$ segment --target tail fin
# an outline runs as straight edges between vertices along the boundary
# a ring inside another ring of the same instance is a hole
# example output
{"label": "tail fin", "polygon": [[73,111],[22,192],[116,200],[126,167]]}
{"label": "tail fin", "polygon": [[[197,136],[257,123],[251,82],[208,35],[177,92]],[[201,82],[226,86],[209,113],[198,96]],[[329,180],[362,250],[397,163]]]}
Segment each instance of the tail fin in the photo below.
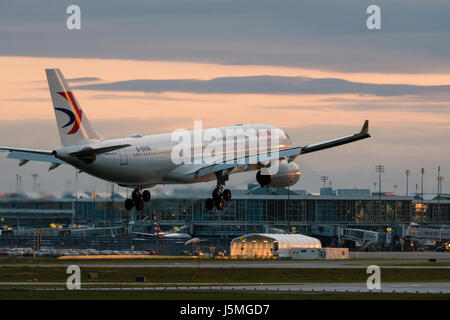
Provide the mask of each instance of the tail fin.
{"label": "tail fin", "polygon": [[100,135],[93,129],[71,90],[67,82],[59,69],[55,68],[56,69],[46,69],[47,78],[55,113],[57,123],[61,141],[64,146],[76,144],[83,144],[87,140],[91,139],[98,140],[102,139]]}

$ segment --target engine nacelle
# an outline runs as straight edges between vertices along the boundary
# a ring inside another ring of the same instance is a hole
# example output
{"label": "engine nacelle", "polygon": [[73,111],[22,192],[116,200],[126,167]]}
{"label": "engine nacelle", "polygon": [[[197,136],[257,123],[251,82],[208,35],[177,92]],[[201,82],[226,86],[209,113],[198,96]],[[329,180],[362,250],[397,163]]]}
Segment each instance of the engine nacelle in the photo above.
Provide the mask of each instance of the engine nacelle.
{"label": "engine nacelle", "polygon": [[301,173],[297,164],[293,162],[289,163],[285,161],[279,163],[268,168],[263,168],[257,172],[256,177],[257,182],[263,187],[265,186],[278,187],[286,187],[291,186],[295,184],[299,181]]}

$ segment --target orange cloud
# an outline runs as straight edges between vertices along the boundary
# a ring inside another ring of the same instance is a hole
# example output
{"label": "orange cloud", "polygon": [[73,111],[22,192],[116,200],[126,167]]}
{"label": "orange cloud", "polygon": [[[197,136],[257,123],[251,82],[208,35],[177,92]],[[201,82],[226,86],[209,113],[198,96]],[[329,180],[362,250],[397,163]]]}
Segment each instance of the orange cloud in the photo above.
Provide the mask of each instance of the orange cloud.
{"label": "orange cloud", "polygon": [[[450,123],[449,114],[421,113],[386,109],[372,110],[354,108],[350,109],[339,108],[343,105],[360,105],[366,102],[383,104],[389,102],[408,106],[416,102],[414,97],[386,97],[360,96],[353,94],[314,95],[238,94],[201,94],[170,92],[155,94],[120,92],[91,91],[75,90],[77,99],[90,119],[155,118],[181,118],[204,121],[204,125],[208,127],[255,122],[269,123],[282,127],[296,127],[317,124],[346,125],[357,125],[368,119],[380,126],[390,126],[394,123],[426,123],[446,124]],[[50,67],[59,67],[67,78],[90,77],[97,77],[107,82],[135,79],[211,79],[217,77],[269,75],[314,77],[333,77],[353,81],[376,83],[431,85],[446,84],[450,83],[450,74],[389,74],[367,73],[342,73],[320,70],[266,66],[219,65],[214,64],[178,62],[93,59],[14,57],[0,57],[0,65],[2,70],[0,99],[2,107],[0,111],[0,119],[6,120],[23,119],[53,119],[54,115],[46,82],[44,69]],[[186,119],[185,128],[192,128],[193,122]]]}

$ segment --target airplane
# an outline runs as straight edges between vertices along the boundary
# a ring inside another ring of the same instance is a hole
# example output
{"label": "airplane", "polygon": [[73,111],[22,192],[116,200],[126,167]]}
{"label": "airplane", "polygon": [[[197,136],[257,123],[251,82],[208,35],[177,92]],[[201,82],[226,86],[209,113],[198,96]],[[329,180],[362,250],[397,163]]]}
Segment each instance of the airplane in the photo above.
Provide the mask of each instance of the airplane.
{"label": "airplane", "polygon": [[197,237],[186,241],[185,244],[186,245],[195,245],[200,243],[202,241]]}
{"label": "airplane", "polygon": [[[8,158],[20,160],[19,167],[30,161],[50,162],[49,172],[63,164],[71,165],[80,171],[127,188],[133,188],[130,198],[125,200],[125,210],[142,210],[145,202],[151,201],[151,194],[149,188],[159,184],[189,184],[216,180],[216,186],[210,198],[206,199],[205,206],[208,211],[215,207],[219,210],[223,210],[226,202],[232,199],[231,191],[223,187],[231,174],[249,171],[257,171],[256,180],[261,186],[288,187],[297,183],[300,178],[300,169],[294,161],[298,156],[369,138],[369,120],[365,121],[361,130],[355,134],[323,142],[294,147],[289,136],[284,130],[268,124],[250,124],[216,128],[224,137],[221,142],[236,145],[237,150],[232,150],[233,154],[229,155],[234,161],[219,160],[214,162],[199,161],[175,163],[172,157],[173,149],[179,144],[171,138],[173,133],[167,133],[144,136],[137,134],[117,139],[104,139],[94,129],[60,70],[57,68],[45,69],[62,146],[51,150],[45,150],[9,147],[0,147],[0,152],[9,152]],[[265,145],[250,148],[250,139],[244,138],[243,145],[238,137],[230,137],[226,135],[229,130],[251,130],[260,132],[265,130],[266,134],[277,131],[279,142],[277,153]],[[191,135],[202,134],[207,129],[187,131]],[[198,160],[197,149],[192,148],[194,160]],[[271,171],[272,166],[278,170]]]}
{"label": "airplane", "polygon": [[182,232],[181,231],[187,228],[187,226],[179,228],[174,232],[163,232],[160,228],[158,219],[155,210],[153,210],[153,211],[154,233],[136,232],[131,232],[134,234],[145,237],[150,237],[148,236],[161,238],[180,239],[190,239],[193,237],[192,236],[186,233]]}
{"label": "airplane", "polygon": [[175,232],[163,232],[160,228],[158,219],[155,210],[153,213],[154,229],[154,231],[157,237],[164,238],[177,238],[190,239],[193,237],[188,234],[183,232],[180,232],[188,227],[187,226],[179,228],[176,229]]}

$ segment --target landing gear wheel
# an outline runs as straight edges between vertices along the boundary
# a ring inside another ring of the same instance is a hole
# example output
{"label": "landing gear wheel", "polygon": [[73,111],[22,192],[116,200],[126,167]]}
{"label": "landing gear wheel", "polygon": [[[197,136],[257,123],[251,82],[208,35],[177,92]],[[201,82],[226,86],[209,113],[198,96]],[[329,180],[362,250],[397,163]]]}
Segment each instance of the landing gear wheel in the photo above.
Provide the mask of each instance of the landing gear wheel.
{"label": "landing gear wheel", "polygon": [[225,189],[223,192],[223,199],[226,201],[230,201],[232,196],[232,194],[230,190],[229,189]]}
{"label": "landing gear wheel", "polygon": [[222,195],[221,191],[217,188],[213,190],[212,197],[214,201],[215,202],[217,203],[218,202],[222,199]]}
{"label": "landing gear wheel", "polygon": [[207,200],[206,198],[205,205],[207,210],[209,210],[213,209],[214,205],[214,200],[212,198],[208,198]]}
{"label": "landing gear wheel", "polygon": [[206,199],[206,207],[209,211],[215,205],[218,210],[223,210],[225,205],[225,201],[231,200],[231,191],[227,189],[223,190],[225,183],[228,179],[228,170],[220,170],[215,173],[217,181],[216,187],[212,193],[212,198]]}
{"label": "landing gear wheel", "polygon": [[133,210],[132,209],[134,205],[133,200],[129,199],[126,199],[125,202],[125,207],[127,211]]}
{"label": "landing gear wheel", "polygon": [[139,200],[140,198],[141,200],[141,195],[139,191],[135,189],[136,190],[133,190],[131,197],[131,198],[136,204]]}
{"label": "landing gear wheel", "polygon": [[151,195],[149,191],[148,190],[144,190],[142,194],[142,197],[145,202],[149,202],[151,198]]}
{"label": "landing gear wheel", "polygon": [[225,201],[222,199],[220,200],[216,202],[215,202],[217,209],[222,210],[224,209]]}
{"label": "landing gear wheel", "polygon": [[136,210],[141,211],[144,207],[144,201],[142,198],[140,199],[136,202]]}

